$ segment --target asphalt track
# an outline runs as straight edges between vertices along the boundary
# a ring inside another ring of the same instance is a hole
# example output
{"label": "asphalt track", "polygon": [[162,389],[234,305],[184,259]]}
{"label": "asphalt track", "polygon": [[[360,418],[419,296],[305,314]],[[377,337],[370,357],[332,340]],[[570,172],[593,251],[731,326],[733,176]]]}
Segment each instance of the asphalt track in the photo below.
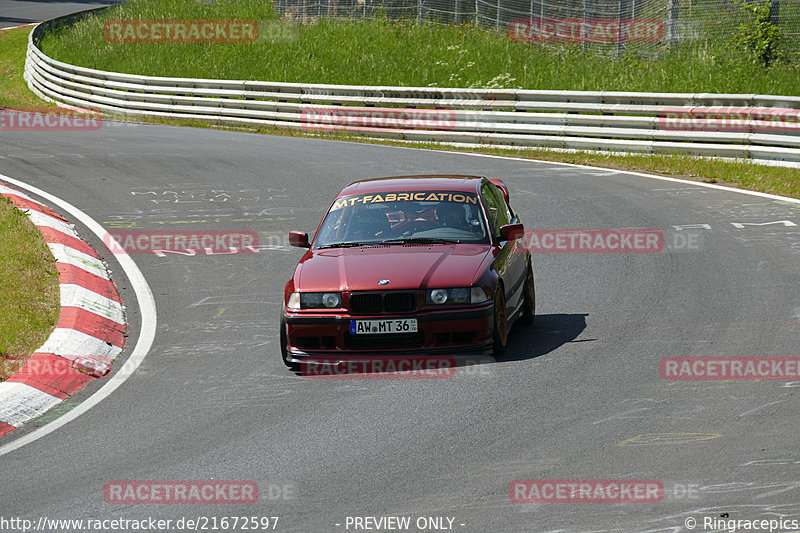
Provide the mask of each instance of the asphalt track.
{"label": "asphalt track", "polygon": [[[720,382],[664,381],[658,372],[661,357],[691,355],[798,356],[800,231],[783,223],[737,228],[734,224],[785,221],[800,225],[800,205],[698,186],[560,165],[330,141],[149,125],[106,123],[98,132],[7,132],[0,136],[0,173],[29,183],[71,202],[107,228],[259,231],[263,249],[253,255],[132,255],[153,290],[159,317],[154,345],[140,366],[111,396],[51,434],[0,457],[0,507],[4,517],[177,519],[184,516],[280,516],[280,531],[345,531],[346,516],[449,516],[458,531],[680,531],[685,518],[727,515],[741,519],[800,517],[800,446],[796,418],[800,382],[772,381]],[[288,372],[278,359],[277,322],[283,287],[301,252],[284,246],[288,229],[313,231],[334,194],[356,177],[449,172],[498,176],[510,186],[513,205],[529,228],[639,228],[663,230],[667,247],[656,254],[534,254],[538,297],[537,326],[513,329],[507,357],[499,362],[457,371],[453,378],[440,380],[307,380]],[[116,480],[211,480],[253,480],[261,486],[262,498],[254,505],[117,505],[104,502],[104,483]],[[667,493],[661,502],[617,504],[581,503],[522,504],[509,501],[508,484],[514,479],[605,479],[660,479]],[[104,253],[126,300],[134,345],[140,322],[135,296],[112,254]],[[87,398],[102,382],[2,440],[10,443]],[[677,235],[695,234],[692,246],[678,247]],[[270,499],[276,487],[290,487],[289,497]],[[79,230],[101,251],[103,245],[79,224]],[[685,224],[707,224],[711,229],[674,229]]]}

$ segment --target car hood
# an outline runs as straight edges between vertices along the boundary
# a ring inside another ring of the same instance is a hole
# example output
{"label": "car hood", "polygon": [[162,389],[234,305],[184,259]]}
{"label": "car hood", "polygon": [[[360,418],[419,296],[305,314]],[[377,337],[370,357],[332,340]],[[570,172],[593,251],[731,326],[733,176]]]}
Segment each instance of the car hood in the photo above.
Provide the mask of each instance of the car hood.
{"label": "car hood", "polygon": [[[452,245],[390,245],[308,251],[299,263],[295,272],[295,289],[305,292],[343,291],[443,288],[473,285],[477,280],[481,266],[491,253],[491,245],[467,244]],[[389,284],[379,285],[379,280],[389,280]]]}

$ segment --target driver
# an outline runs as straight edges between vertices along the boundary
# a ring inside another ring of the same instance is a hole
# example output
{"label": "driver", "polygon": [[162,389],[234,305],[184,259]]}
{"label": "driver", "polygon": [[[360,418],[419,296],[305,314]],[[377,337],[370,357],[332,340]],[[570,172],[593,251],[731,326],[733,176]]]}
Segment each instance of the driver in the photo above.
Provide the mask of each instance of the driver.
{"label": "driver", "polygon": [[376,209],[361,208],[356,211],[353,216],[350,223],[351,227],[349,238],[357,241],[370,240],[377,238],[386,238],[390,228],[390,224],[384,211]]}
{"label": "driver", "polygon": [[436,206],[436,215],[442,226],[470,231],[472,229],[466,219],[466,213],[463,205],[452,202],[443,202]]}

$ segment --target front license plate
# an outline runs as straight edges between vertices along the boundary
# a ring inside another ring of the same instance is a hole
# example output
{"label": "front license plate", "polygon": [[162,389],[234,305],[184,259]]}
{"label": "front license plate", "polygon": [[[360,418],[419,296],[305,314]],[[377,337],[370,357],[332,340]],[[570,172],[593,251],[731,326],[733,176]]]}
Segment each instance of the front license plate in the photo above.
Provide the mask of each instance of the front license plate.
{"label": "front license plate", "polygon": [[384,320],[351,320],[350,325],[350,333],[355,335],[360,334],[384,334],[413,333],[417,332],[417,319],[388,319]]}

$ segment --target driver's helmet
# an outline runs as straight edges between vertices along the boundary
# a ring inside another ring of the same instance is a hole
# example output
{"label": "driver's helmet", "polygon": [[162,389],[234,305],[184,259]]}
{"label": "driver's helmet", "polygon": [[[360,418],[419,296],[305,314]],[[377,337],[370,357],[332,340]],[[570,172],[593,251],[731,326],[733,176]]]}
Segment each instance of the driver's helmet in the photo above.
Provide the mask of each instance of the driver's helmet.
{"label": "driver's helmet", "polygon": [[361,208],[354,213],[353,221],[351,219],[352,228],[349,237],[358,240],[372,239],[377,237],[380,238],[385,238],[390,228],[390,224],[384,211],[377,209],[369,209]]}
{"label": "driver's helmet", "polygon": [[464,229],[471,229],[466,219],[466,213],[463,204],[452,202],[442,202],[436,206],[436,216],[443,226]]}

